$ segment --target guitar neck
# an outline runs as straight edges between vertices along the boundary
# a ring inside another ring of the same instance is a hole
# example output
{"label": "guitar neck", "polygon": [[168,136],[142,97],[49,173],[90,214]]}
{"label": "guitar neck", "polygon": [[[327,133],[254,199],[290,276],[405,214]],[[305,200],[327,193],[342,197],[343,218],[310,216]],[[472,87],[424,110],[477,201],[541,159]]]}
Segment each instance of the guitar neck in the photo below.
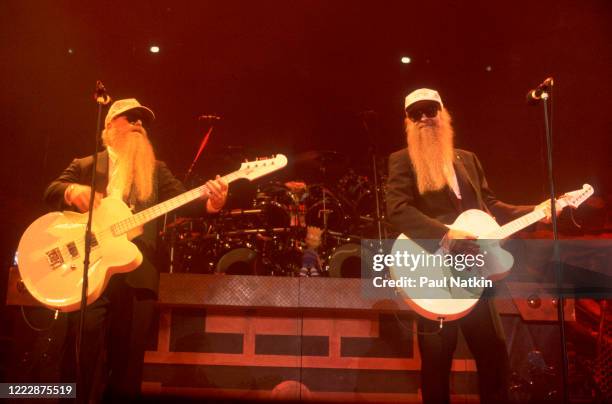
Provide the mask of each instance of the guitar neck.
{"label": "guitar neck", "polygon": [[482,239],[504,239],[521,230],[537,222],[542,219],[546,216],[542,209],[537,209],[510,222],[502,226],[498,229],[493,232],[488,234],[483,237],[479,237]]}
{"label": "guitar neck", "polygon": [[[131,230],[141,226],[148,222],[199,198],[205,193],[209,192],[208,186],[204,185],[193,189],[156,205],[139,212],[127,218],[112,225],[111,228],[112,233],[116,236],[127,233]],[[222,177],[225,182],[230,183],[240,178],[237,172],[235,172]]]}
{"label": "guitar neck", "polygon": [[[500,227],[500,228],[480,238],[483,239],[504,239],[538,221],[547,216],[544,210],[540,208],[533,211]],[[576,208],[592,195],[593,195],[594,191],[593,187],[588,184],[584,184],[582,189],[569,192],[556,200],[555,204],[557,208],[557,212],[568,206]]]}

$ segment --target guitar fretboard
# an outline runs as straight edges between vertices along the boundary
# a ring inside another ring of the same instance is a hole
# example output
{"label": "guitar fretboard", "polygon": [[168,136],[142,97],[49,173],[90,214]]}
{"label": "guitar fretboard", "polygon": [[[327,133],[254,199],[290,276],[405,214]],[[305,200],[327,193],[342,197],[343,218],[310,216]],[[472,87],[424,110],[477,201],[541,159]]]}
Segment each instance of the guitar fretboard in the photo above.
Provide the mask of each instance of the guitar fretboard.
{"label": "guitar fretboard", "polygon": [[537,222],[546,216],[542,209],[538,209],[529,213],[502,226],[496,230],[480,238],[483,239],[500,239],[498,240],[504,239],[521,230]]}
{"label": "guitar fretboard", "polygon": [[[125,219],[114,224],[110,227],[113,235],[117,236],[125,233],[165,214],[186,204],[199,198],[203,195],[207,195],[210,191],[205,184],[161,203],[139,212]],[[239,172],[235,172],[222,177],[228,184],[240,178]]]}

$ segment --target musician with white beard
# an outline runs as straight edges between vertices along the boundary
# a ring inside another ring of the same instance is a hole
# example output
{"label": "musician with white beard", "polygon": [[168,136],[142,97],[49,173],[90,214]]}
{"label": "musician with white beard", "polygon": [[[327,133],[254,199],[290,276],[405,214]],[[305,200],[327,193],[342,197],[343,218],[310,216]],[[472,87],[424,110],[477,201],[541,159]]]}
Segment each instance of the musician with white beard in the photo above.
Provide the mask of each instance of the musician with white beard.
{"label": "musician with white beard", "polygon": [[[159,275],[154,263],[157,230],[155,222],[148,222],[141,231],[139,236],[132,240],[142,252],[143,260],[141,265],[133,271],[114,275],[101,297],[88,307],[85,325],[85,359],[83,363],[84,385],[76,386],[81,392],[86,391],[90,400],[95,402],[101,400],[102,390],[106,384],[107,397],[113,400],[137,397],[140,391],[146,337],[153,319],[159,283]],[[154,118],[154,113],[135,99],[131,98],[115,101],[107,113],[102,137],[106,150],[98,154],[94,208],[102,197],[121,198],[136,212],[178,195],[186,191],[182,183],[174,177],[164,162],[156,160],[154,150],[148,138],[146,127]],[[44,199],[53,210],[73,210],[84,212],[89,209],[91,179],[93,168],[93,156],[74,160],[45,191]],[[71,382],[75,381],[74,368],[74,340],[78,325],[78,312],[68,313],[67,330],[68,337],[64,343],[64,354],[62,360],[62,381]],[[205,198],[205,210],[210,213],[218,212],[224,205],[227,197],[228,184],[217,176],[216,180],[206,183],[211,195]],[[204,214],[204,206],[190,206],[200,213]],[[108,357],[103,356],[108,350]]]}
{"label": "musician with white beard", "polygon": [[[437,240],[446,251],[476,254],[478,250],[474,235],[460,230],[451,230],[444,224],[452,224],[463,210],[479,209],[492,214],[500,224],[532,211],[536,206],[519,206],[505,204],[497,199],[487,184],[481,164],[474,153],[454,148],[453,129],[449,112],[443,105],[440,95],[434,90],[423,88],[411,92],[405,99],[407,148],[392,153],[389,158],[389,174],[386,193],[388,218],[396,230],[415,240]],[[450,399],[449,388],[449,378],[459,327],[477,363],[481,403],[502,403],[508,401],[509,361],[499,316],[486,293],[471,313],[461,319],[445,323],[439,333],[439,323],[420,317],[418,321],[418,338],[422,364],[421,373],[423,403],[448,403]],[[549,201],[537,205],[546,209],[548,221],[550,217]]]}

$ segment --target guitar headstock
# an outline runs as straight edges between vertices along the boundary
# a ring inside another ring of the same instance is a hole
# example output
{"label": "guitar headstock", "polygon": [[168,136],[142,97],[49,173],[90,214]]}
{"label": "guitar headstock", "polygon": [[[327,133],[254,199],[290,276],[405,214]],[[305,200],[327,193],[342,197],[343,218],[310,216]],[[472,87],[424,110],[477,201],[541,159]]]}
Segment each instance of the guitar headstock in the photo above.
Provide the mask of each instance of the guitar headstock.
{"label": "guitar headstock", "polygon": [[245,178],[251,181],[258,178],[283,168],[287,165],[287,157],[282,154],[278,154],[272,158],[257,159],[254,161],[247,161],[242,163],[240,168],[237,172],[237,175],[242,178]]}
{"label": "guitar headstock", "polygon": [[588,184],[584,184],[582,189],[569,192],[565,193],[558,201],[564,206],[571,206],[572,208],[576,208],[582,204],[588,198],[593,195],[594,191],[593,187]]}

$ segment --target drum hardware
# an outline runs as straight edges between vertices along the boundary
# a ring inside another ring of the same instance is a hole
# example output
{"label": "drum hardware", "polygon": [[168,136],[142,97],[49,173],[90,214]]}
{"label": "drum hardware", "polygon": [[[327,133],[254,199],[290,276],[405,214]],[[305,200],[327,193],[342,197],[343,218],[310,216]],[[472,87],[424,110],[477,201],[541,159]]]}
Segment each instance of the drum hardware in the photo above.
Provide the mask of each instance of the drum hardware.
{"label": "drum hardware", "polygon": [[349,203],[333,192],[326,186],[322,184],[316,184],[309,187],[305,199],[306,213],[305,217],[306,225],[320,228],[324,231],[329,230],[341,233],[345,233],[350,230],[352,213],[352,209]]}
{"label": "drum hardware", "polygon": [[164,229],[160,233],[162,243],[167,247],[168,273],[181,272],[209,272],[208,267],[208,263],[213,246],[217,241],[218,235],[215,231],[214,223],[210,219],[206,220],[202,218],[190,218],[178,217],[170,223],[166,222]]}
{"label": "drum hardware", "polygon": [[354,212],[357,217],[374,217],[376,208],[375,204],[373,187],[368,177],[356,174],[352,169],[339,181],[338,188],[354,206]]}
{"label": "drum hardware", "polygon": [[[175,248],[176,240],[175,233],[173,230],[170,236],[169,247],[169,265],[168,263],[169,272],[171,275],[174,271]],[[163,229],[161,234],[162,240],[167,230],[168,213],[165,213],[163,220]]]}
{"label": "drum hardware", "polygon": [[279,227],[281,228],[273,228],[269,229],[263,228],[247,229],[243,229],[232,231],[228,231],[223,233],[224,236],[228,236],[253,235],[276,234],[282,234],[291,232],[293,230],[290,228]]}
{"label": "drum hardware", "polygon": [[234,217],[239,216],[259,214],[260,214],[264,211],[261,209],[233,209],[231,210],[222,214],[225,216]]}
{"label": "drum hardware", "polygon": [[378,141],[381,137],[382,133],[379,116],[376,111],[365,111],[359,115],[364,129],[366,139],[369,144],[369,153],[371,157],[371,168],[374,190],[374,197],[375,207],[374,216],[380,248],[382,245],[382,240],[387,238],[387,228],[383,225],[384,217],[384,211],[382,207],[384,196],[381,192],[381,180],[382,178],[378,163],[379,159],[377,155],[377,147]]}

